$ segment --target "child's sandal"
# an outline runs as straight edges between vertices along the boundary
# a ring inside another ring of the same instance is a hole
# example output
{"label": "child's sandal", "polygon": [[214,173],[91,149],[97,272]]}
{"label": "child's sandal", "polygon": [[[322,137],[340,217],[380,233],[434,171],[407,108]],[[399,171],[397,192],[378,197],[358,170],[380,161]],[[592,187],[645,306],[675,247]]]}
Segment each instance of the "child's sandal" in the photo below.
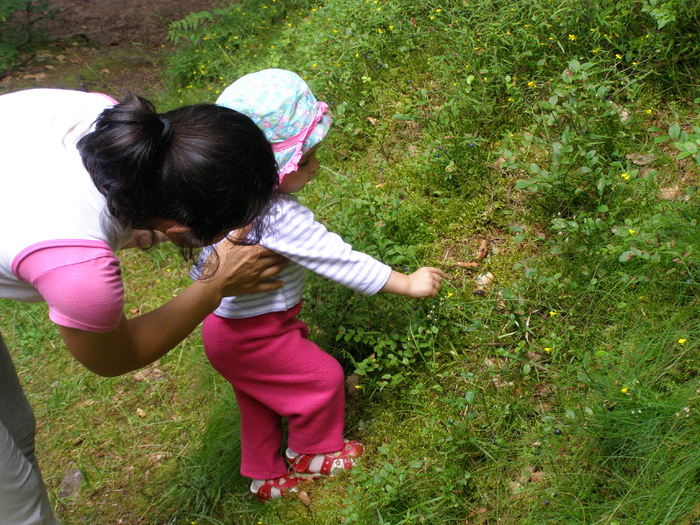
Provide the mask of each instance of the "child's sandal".
{"label": "child's sandal", "polygon": [[266,502],[283,496],[289,492],[297,492],[297,486],[302,479],[296,476],[294,472],[288,472],[288,473],[278,478],[266,480],[256,491],[251,487],[251,492],[253,492],[257,499],[262,502]]}
{"label": "child's sandal", "polygon": [[[330,476],[338,470],[346,470],[352,468],[355,463],[355,459],[360,457],[364,452],[364,447],[361,442],[345,440],[345,444],[343,448],[337,452],[322,454],[298,454],[294,456],[285,455],[293,471],[300,475],[313,478],[323,475]],[[318,470],[310,470],[311,462],[318,456],[323,456],[322,464]]]}

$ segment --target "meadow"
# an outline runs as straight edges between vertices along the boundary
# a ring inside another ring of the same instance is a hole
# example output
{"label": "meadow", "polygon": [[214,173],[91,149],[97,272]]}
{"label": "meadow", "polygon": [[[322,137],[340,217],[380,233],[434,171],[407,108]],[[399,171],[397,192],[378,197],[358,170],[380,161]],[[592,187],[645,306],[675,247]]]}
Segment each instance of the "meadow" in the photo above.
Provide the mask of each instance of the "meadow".
{"label": "meadow", "polygon": [[[700,367],[698,187],[700,156],[700,5],[694,0],[454,0],[418,2],[406,0],[247,0],[173,23],[169,35],[178,48],[168,63],[171,90],[158,107],[214,100],[224,87],[243,74],[270,67],[294,70],[329,104],[334,124],[319,154],[323,167],[317,179],[298,196],[322,221],[354,246],[405,272],[430,264],[449,273],[438,298],[426,300],[359,295],[310,274],[301,318],[310,325],[312,338],[341,362],[348,375],[347,437],[364,441],[368,452],[355,470],[304,486],[301,493],[262,506],[247,490],[248,480],[240,476],[237,407],[229,386],[206,362],[197,332],[152,367],[120,378],[97,378],[70,359],[41,305],[0,304],[2,328],[40,422],[39,456],[62,523],[384,525],[443,524],[700,524]],[[122,255],[129,313],[152,309],[188,283],[187,266],[172,246]],[[79,491],[66,495],[60,481],[75,468],[85,477]]]}

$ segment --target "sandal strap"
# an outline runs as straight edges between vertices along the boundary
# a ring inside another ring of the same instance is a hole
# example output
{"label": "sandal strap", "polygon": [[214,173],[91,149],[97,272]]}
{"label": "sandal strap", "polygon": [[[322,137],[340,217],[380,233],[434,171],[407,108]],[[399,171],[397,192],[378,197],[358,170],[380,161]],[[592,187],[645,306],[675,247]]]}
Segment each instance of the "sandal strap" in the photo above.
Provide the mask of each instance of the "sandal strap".
{"label": "sandal strap", "polygon": [[299,479],[289,474],[286,474],[278,478],[266,480],[258,489],[254,495],[261,501],[267,501],[273,499],[272,494],[272,489],[277,488],[280,492],[280,497],[288,491],[295,489],[299,482]]}
{"label": "sandal strap", "polygon": [[295,457],[290,459],[290,465],[295,472],[302,473],[307,472],[309,466],[315,455],[309,454],[300,454]]}
{"label": "sandal strap", "polygon": [[360,442],[345,440],[344,448],[336,452],[323,454],[323,461],[319,472],[311,472],[308,470],[310,464],[317,454],[299,454],[293,458],[289,458],[291,468],[298,473],[302,473],[326,475],[331,475],[334,469],[349,469],[353,467],[354,463],[353,459],[361,456],[364,452],[364,447]]}
{"label": "sandal strap", "polygon": [[345,457],[336,456],[325,454],[320,470],[322,475],[331,475],[334,470],[348,469],[352,468],[354,464],[351,458]]}

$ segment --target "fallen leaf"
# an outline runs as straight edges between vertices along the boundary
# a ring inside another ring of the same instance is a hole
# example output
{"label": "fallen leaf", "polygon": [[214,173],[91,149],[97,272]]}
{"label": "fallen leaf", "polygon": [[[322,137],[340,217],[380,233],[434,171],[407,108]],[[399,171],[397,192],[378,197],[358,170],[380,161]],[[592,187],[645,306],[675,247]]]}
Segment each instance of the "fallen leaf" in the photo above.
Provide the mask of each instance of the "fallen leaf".
{"label": "fallen leaf", "polygon": [[679,187],[677,186],[673,186],[665,188],[661,188],[658,193],[659,198],[666,200],[674,200],[678,198],[681,193]]}
{"label": "fallen leaf", "polygon": [[[81,470],[77,468],[69,468],[61,481],[57,495],[58,498],[69,498],[77,495],[77,491],[84,480],[84,477]],[[74,466],[75,464],[71,462],[70,466]]]}
{"label": "fallen leaf", "polygon": [[476,260],[480,260],[484,258],[488,255],[488,251],[489,247],[487,239],[483,239],[480,243],[480,245],[476,255]]}
{"label": "fallen leaf", "polygon": [[158,464],[162,462],[162,460],[170,457],[170,454],[166,452],[156,452],[148,454],[148,457],[151,462],[155,464]]}
{"label": "fallen leaf", "polygon": [[491,167],[498,170],[502,168],[501,167],[506,161],[506,159],[505,158],[501,156],[498,160],[493,163]]}
{"label": "fallen leaf", "polygon": [[23,75],[22,78],[24,80],[42,80],[46,78],[46,75],[43,73],[36,73],[38,74],[33,74]]}
{"label": "fallen leaf", "polygon": [[489,285],[493,282],[494,277],[492,273],[491,272],[487,272],[476,277],[475,280],[478,286],[485,287]]}
{"label": "fallen leaf", "polygon": [[359,379],[360,380],[359,375],[355,374],[351,374],[346,378],[345,382],[346,392],[348,396],[352,397],[356,397],[360,389]]}
{"label": "fallen leaf", "polygon": [[652,154],[646,154],[646,155],[638,153],[631,153],[626,155],[626,159],[631,161],[635,165],[643,166],[647,165],[656,160],[656,156]]}
{"label": "fallen leaf", "polygon": [[297,492],[297,496],[300,501],[308,508],[312,507],[311,506],[311,502],[310,499],[308,495],[305,491],[302,490]]}
{"label": "fallen leaf", "polygon": [[528,481],[532,483],[538,483],[544,481],[545,477],[545,473],[543,471],[539,470],[534,470],[530,476]]}
{"label": "fallen leaf", "polygon": [[160,378],[165,375],[164,371],[158,368],[148,368],[146,369],[142,369],[134,373],[133,379],[137,381],[152,380],[156,380]]}
{"label": "fallen leaf", "polygon": [[611,103],[613,107],[620,117],[621,122],[623,122],[623,123],[627,121],[629,117],[629,113],[627,110],[620,106],[614,103]]}
{"label": "fallen leaf", "polygon": [[457,265],[463,268],[475,268],[479,267],[479,263],[475,262],[457,262]]}
{"label": "fallen leaf", "polygon": [[147,416],[145,415],[147,415],[145,411],[140,408],[137,408],[136,411],[137,415],[142,418]]}

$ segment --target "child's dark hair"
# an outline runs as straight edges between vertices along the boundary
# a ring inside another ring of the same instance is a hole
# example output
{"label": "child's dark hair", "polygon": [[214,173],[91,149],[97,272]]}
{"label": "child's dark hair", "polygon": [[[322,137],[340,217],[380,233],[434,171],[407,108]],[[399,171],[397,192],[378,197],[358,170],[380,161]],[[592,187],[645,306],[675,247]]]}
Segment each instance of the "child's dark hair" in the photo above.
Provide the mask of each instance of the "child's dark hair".
{"label": "child's dark hair", "polygon": [[158,114],[150,102],[140,97],[128,96],[123,102],[102,112],[96,122],[95,130],[81,139],[77,145],[84,164],[98,190],[106,197],[109,212],[122,223],[133,228],[153,230],[156,220],[172,220],[190,228],[190,234],[183,244],[195,248],[207,245],[224,232],[251,224],[268,206],[278,182],[277,167],[271,147],[263,133],[250,118],[236,111],[213,104],[197,104]]}

